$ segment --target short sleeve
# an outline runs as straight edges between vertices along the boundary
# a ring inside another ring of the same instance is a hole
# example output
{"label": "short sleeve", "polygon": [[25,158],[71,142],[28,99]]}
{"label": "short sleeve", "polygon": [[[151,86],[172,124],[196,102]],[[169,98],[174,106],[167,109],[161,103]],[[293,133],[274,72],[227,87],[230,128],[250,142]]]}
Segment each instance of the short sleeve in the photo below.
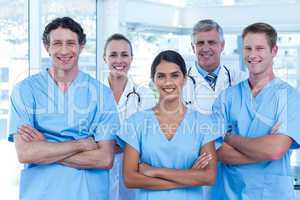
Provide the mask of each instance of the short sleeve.
{"label": "short sleeve", "polygon": [[148,87],[140,87],[138,88],[140,92],[139,92],[141,95],[141,109],[139,110],[144,110],[149,109],[155,106],[156,102],[155,95],[154,96],[154,91],[153,91]]}
{"label": "short sleeve", "polygon": [[34,98],[28,85],[26,85],[26,82],[21,82],[15,86],[10,97],[9,121],[9,126],[8,141],[14,142],[14,134],[17,134],[18,127],[25,124],[30,125],[34,128]]}
{"label": "short sleeve", "polygon": [[140,140],[138,128],[138,125],[136,117],[137,115],[135,114],[132,116],[123,123],[120,130],[117,134],[118,138],[118,144],[122,147],[120,148],[124,148],[126,145],[127,144],[131,146],[139,153],[140,153]]}
{"label": "short sleeve", "polygon": [[222,134],[226,133],[231,131],[231,128],[227,114],[226,106],[228,102],[228,99],[225,91],[224,91],[220,93],[220,94],[216,99],[214,102],[212,109],[212,120],[216,123],[218,123],[218,127],[221,132],[222,130]]}
{"label": "short sleeve", "polygon": [[203,135],[202,146],[212,141],[215,141],[216,148],[220,147],[221,146],[223,142],[222,133],[222,127],[220,127],[220,121],[218,117],[215,116],[217,115],[212,114],[210,115],[202,115],[201,117],[202,119],[197,121],[199,121],[202,123],[198,123],[198,131],[202,133]]}
{"label": "short sleeve", "polygon": [[115,140],[116,138],[116,133],[119,131],[120,125],[119,117],[116,105],[116,103],[110,89],[104,86],[100,87],[105,87],[101,93],[100,94],[100,99],[97,108],[96,119],[96,128],[94,132],[94,135],[95,141],[110,140]]}
{"label": "short sleeve", "polygon": [[278,103],[279,111],[278,110],[277,122],[280,123],[280,128],[278,132],[281,134],[285,134],[293,139],[293,142],[291,146],[291,149],[295,149],[300,147],[300,136],[299,132],[300,118],[300,100],[299,102],[300,97],[299,93],[295,91],[281,90],[279,95],[278,95],[280,99]]}

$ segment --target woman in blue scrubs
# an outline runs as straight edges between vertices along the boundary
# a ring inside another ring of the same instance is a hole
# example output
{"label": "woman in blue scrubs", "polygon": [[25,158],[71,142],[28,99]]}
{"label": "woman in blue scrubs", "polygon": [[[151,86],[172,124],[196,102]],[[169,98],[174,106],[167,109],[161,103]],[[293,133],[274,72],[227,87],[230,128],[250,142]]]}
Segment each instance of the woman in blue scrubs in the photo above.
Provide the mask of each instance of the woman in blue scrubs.
{"label": "woman in blue scrubs", "polygon": [[186,80],[186,67],[183,59],[176,51],[164,51],[157,55],[152,64],[151,69],[151,77],[159,93],[159,101],[155,107],[141,112],[136,113],[124,123],[118,136],[126,145],[124,153],[124,169],[123,167],[125,185],[130,188],[138,188],[136,198],[140,200],[167,200],[171,199],[176,200],[198,200],[201,198],[202,190],[201,186],[213,184],[216,176],[216,154],[213,140],[220,139],[217,128],[212,117],[200,113],[186,108],[182,100],[181,95],[182,88]]}

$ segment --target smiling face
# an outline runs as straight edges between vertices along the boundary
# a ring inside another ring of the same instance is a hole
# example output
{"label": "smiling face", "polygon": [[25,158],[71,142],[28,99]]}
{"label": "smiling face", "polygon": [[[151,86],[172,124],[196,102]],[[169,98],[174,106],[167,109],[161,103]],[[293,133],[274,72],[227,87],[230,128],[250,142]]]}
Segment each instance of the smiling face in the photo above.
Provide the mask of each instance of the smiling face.
{"label": "smiling face", "polygon": [[207,71],[210,72],[214,71],[220,64],[220,57],[225,45],[224,41],[222,41],[218,32],[214,29],[211,29],[213,30],[202,32],[198,32],[198,33],[194,35],[194,40],[192,44],[193,51],[195,54],[197,58],[197,63]]}
{"label": "smiling face", "polygon": [[105,50],[104,60],[107,64],[109,68],[111,75],[116,76],[127,76],[133,57],[132,58],[130,46],[125,40],[113,40],[108,43],[108,44]]}
{"label": "smiling face", "polygon": [[169,101],[176,100],[181,97],[181,92],[185,82],[185,78],[180,68],[177,64],[170,62],[165,61],[161,61],[160,64],[157,65],[156,70],[154,76],[154,81],[155,85],[159,92],[160,96],[160,100],[165,100]]}
{"label": "smiling face", "polygon": [[52,60],[52,65],[55,69],[67,72],[78,68],[78,62],[79,56],[83,48],[83,45],[79,45],[78,38],[77,34],[73,32],[69,29],[59,27],[59,28],[52,30],[49,35],[49,45],[45,45],[46,50],[50,56]]}
{"label": "smiling face", "polygon": [[264,33],[247,33],[244,38],[243,43],[244,41],[243,55],[244,53],[244,61],[248,67],[250,75],[250,77],[252,76],[256,76],[267,75],[271,73],[273,73],[272,64],[273,66],[273,60],[277,53],[278,49],[279,48],[275,45],[272,49],[270,46]]}

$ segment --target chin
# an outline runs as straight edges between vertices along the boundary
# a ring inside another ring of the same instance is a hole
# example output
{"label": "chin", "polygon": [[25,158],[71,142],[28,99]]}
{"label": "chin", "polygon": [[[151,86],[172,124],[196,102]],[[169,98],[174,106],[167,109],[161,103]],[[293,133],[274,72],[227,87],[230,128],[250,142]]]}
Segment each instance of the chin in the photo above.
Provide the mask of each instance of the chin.
{"label": "chin", "polygon": [[162,100],[165,102],[170,102],[177,101],[181,98],[176,94],[172,95],[167,95],[163,96]]}

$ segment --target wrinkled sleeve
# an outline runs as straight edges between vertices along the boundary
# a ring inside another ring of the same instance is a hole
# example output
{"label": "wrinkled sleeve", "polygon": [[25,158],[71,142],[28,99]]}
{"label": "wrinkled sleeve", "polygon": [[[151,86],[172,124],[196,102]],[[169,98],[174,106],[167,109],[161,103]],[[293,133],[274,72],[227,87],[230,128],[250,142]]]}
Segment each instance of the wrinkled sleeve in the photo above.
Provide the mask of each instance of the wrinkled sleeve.
{"label": "wrinkled sleeve", "polygon": [[280,126],[278,133],[286,135],[293,139],[293,142],[290,148],[295,149],[300,147],[300,135],[299,131],[300,119],[300,95],[299,93],[295,91],[291,91],[287,89],[285,89],[277,92],[280,92],[278,106],[280,108],[278,111],[277,121],[280,125]]}
{"label": "wrinkled sleeve", "polygon": [[[203,138],[201,146],[202,144],[202,146],[212,141],[214,141],[217,149],[219,145],[220,146],[221,146],[223,142],[222,131],[219,123],[220,123],[219,119],[213,114],[209,115],[202,115],[202,118],[201,123],[198,124],[198,132],[200,129],[200,132],[204,135]],[[199,119],[198,121],[200,121]]]}
{"label": "wrinkled sleeve", "polygon": [[96,128],[94,132],[94,135],[95,141],[110,140],[115,140],[116,138],[116,133],[119,131],[120,125],[119,117],[116,105],[116,103],[110,89],[106,88],[107,87],[102,86],[102,90],[100,94],[99,93],[100,98],[96,115],[97,123]]}
{"label": "wrinkled sleeve", "polygon": [[[225,91],[223,91],[216,99],[213,105],[212,110],[213,111],[211,117],[213,122],[214,122],[217,132],[219,132],[221,136],[224,136],[225,133],[231,131],[231,127],[228,121],[226,110],[226,101],[227,97]],[[216,148],[216,149],[220,148],[223,143],[223,139],[219,139],[221,140],[216,140],[215,144]]]}
{"label": "wrinkled sleeve", "polygon": [[17,134],[18,127],[25,124],[30,125],[34,128],[34,98],[31,92],[30,87],[23,82],[18,84],[14,87],[14,88],[10,97],[9,121],[9,124],[8,141],[14,142],[14,135]]}
{"label": "wrinkled sleeve", "polygon": [[139,153],[140,153],[140,137],[138,127],[137,118],[136,120],[136,115],[134,115],[132,116],[122,124],[121,128],[117,135],[118,137],[117,143],[122,147],[120,148],[125,148],[126,144],[130,145],[132,147]]}

